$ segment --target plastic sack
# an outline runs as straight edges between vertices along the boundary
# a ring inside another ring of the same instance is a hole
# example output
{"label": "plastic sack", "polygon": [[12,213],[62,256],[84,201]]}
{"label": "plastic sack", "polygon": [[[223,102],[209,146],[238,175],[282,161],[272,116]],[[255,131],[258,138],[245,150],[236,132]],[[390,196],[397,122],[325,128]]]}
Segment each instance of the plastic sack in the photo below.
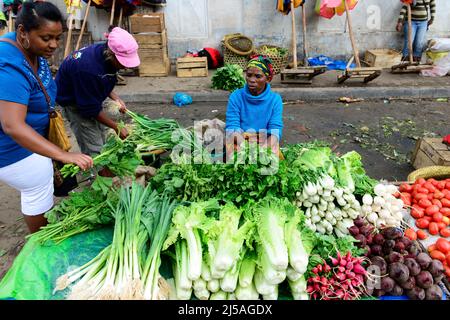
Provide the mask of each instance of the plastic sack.
{"label": "plastic sack", "polygon": [[434,61],[432,69],[426,69],[421,71],[421,75],[427,77],[442,77],[447,75],[450,71],[450,54],[449,54],[444,57],[435,61]]}
{"label": "plastic sack", "polygon": [[437,38],[429,41],[428,49],[431,51],[436,52],[441,52],[450,51],[450,38]]}
{"label": "plastic sack", "polygon": [[[329,57],[322,55],[317,56],[312,58],[308,58],[309,65],[312,66],[323,66],[323,65],[327,66],[328,71],[329,70],[346,70],[347,64],[347,62],[339,60],[335,60]],[[354,63],[349,67],[353,68],[357,66]]]}
{"label": "plastic sack", "polygon": [[179,107],[181,107],[187,105],[192,104],[193,101],[191,96],[187,94],[183,93],[176,93],[173,99],[175,105]]}
{"label": "plastic sack", "polygon": [[88,262],[97,256],[99,252],[111,243],[113,234],[113,227],[108,227],[79,234],[65,240],[56,246],[53,242],[41,246],[32,236],[15,259],[11,267],[0,282],[0,299],[33,300],[62,300],[69,293],[70,287],[62,291],[58,291],[53,296],[53,292],[57,278],[67,272]]}

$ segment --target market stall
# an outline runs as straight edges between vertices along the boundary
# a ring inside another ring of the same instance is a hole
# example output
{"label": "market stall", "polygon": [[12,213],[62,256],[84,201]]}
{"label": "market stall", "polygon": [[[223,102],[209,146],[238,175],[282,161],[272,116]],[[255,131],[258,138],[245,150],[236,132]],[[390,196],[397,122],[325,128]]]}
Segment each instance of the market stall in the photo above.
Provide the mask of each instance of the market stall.
{"label": "market stall", "polygon": [[[97,177],[93,184],[72,193],[47,214],[49,224],[30,237],[11,268],[0,283],[0,299],[128,299],[272,300],[283,299],[308,300],[416,299],[440,300],[449,297],[445,280],[450,277],[448,232],[450,203],[450,180],[421,180],[398,187],[385,181],[374,180],[365,173],[361,157],[355,150],[342,155],[335,154],[326,144],[317,141],[282,147],[284,160],[251,140],[243,140],[235,151],[225,156],[218,150],[211,152],[198,137],[207,133],[201,128],[184,128],[172,119],[151,119],[128,110],[130,135],[125,141],[112,134],[99,155],[94,158],[94,166],[106,166],[115,174],[115,178]],[[431,224],[435,223],[438,231],[428,228],[432,235],[440,234],[440,240],[427,251],[418,232],[412,232],[408,218],[421,215]],[[130,183],[144,164],[158,167],[155,173]],[[79,174],[79,167],[68,165],[61,171],[66,176]]]}

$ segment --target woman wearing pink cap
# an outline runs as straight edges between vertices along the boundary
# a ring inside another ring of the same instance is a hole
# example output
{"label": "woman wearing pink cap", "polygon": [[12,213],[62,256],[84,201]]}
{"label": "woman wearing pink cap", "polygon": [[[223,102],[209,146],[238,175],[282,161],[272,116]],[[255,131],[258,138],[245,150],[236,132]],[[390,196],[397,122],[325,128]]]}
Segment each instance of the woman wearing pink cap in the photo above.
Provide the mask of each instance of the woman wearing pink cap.
{"label": "woman wearing pink cap", "polygon": [[57,103],[62,106],[65,117],[70,121],[71,128],[75,135],[82,152],[90,155],[99,153],[105,142],[105,130],[107,126],[117,132],[123,139],[129,134],[125,128],[119,130],[116,122],[109,117],[103,109],[103,103],[108,97],[118,102],[121,106],[120,111],[125,112],[126,108],[125,104],[113,90],[117,82],[117,72],[121,69],[138,67],[140,63],[138,52],[138,44],[131,34],[118,27],[111,27],[105,43],[97,43],[71,53],[62,63],[55,78],[57,85]]}

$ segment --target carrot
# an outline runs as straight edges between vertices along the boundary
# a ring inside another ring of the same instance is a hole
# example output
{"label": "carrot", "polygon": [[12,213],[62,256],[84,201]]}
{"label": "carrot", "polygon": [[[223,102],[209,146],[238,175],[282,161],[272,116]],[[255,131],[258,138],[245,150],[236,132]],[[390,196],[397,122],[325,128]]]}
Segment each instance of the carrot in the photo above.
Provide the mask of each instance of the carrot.
{"label": "carrot", "polygon": [[428,235],[423,230],[419,230],[416,232],[417,234],[418,239],[423,240],[427,239],[428,237]]}
{"label": "carrot", "polygon": [[407,229],[406,229],[404,234],[405,236],[406,237],[413,241],[417,239],[417,235],[415,231],[413,229],[409,228]]}
{"label": "carrot", "polygon": [[439,228],[436,222],[430,222],[428,229],[428,230],[431,235],[437,235],[439,232]]}
{"label": "carrot", "polygon": [[440,260],[441,262],[446,260],[446,258],[444,254],[444,253],[441,252],[437,250],[435,250],[431,252],[430,253],[431,258]]}

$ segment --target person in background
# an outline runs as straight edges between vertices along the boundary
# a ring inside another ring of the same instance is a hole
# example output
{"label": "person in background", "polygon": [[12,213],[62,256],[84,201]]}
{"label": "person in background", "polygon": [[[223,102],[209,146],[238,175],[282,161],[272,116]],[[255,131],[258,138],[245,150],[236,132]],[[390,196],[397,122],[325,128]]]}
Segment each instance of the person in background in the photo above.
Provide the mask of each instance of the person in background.
{"label": "person in background", "polygon": [[[413,57],[414,62],[420,62],[421,60],[426,41],[426,36],[428,29],[433,23],[435,18],[436,8],[435,0],[411,0],[412,24]],[[396,30],[400,33],[403,29],[404,35],[404,43],[402,57],[402,61],[408,61],[409,57],[408,42],[408,21],[407,6],[403,4],[398,20]]]}
{"label": "person in background", "polygon": [[[66,152],[50,142],[45,137],[48,131],[49,123],[49,105],[34,73],[33,68],[38,75],[49,96],[53,107],[56,94],[56,86],[46,60],[52,56],[57,48],[63,32],[63,21],[61,13],[55,5],[47,2],[25,2],[18,14],[15,24],[16,32],[11,32],[0,38],[0,181],[7,184],[21,192],[21,209],[26,223],[30,232],[35,232],[48,223],[43,214],[53,207],[54,203],[53,193],[54,189],[52,159],[65,163],[74,163],[84,170],[92,167],[93,161],[91,157],[83,154]],[[27,61],[26,56],[31,63]]]}
{"label": "person in background", "polygon": [[271,148],[274,153],[279,154],[279,146],[282,135],[283,123],[282,119],[283,105],[281,96],[277,93],[273,92],[270,85],[274,73],[271,59],[262,55],[257,56],[253,56],[247,65],[245,73],[246,79],[246,83],[244,87],[233,92],[230,96],[226,113],[227,154],[230,148],[235,143],[229,139],[234,139],[234,133],[238,132],[243,134],[248,137],[253,137],[257,134],[263,133],[267,134],[267,139],[261,142],[266,146]]}
{"label": "person in background", "polygon": [[110,32],[107,36],[107,42],[90,45],[72,53],[62,62],[55,79],[58,88],[56,102],[62,106],[64,117],[70,121],[70,125],[81,151],[90,155],[99,154],[105,142],[105,128],[109,127],[116,131],[122,139],[126,138],[129,132],[124,128],[119,129],[117,122],[111,119],[103,108],[103,104],[108,97],[117,102],[122,113],[126,111],[126,105],[113,90],[117,82],[117,72],[121,69],[138,67],[140,63],[138,52],[138,44],[130,33],[118,27],[110,27]]}

